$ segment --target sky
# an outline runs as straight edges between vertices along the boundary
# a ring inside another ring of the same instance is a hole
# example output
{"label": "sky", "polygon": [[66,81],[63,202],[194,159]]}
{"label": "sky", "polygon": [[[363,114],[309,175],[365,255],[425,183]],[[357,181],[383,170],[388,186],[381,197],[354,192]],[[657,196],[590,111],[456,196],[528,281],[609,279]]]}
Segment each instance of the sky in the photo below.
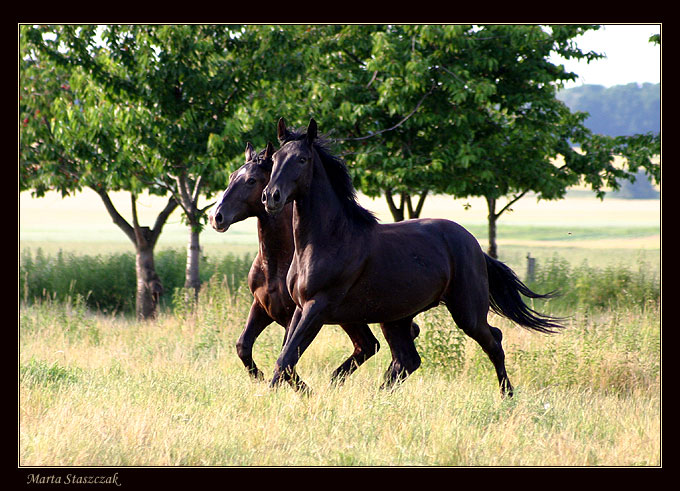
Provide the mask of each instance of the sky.
{"label": "sky", "polygon": [[557,57],[553,58],[553,62],[564,64],[566,69],[580,75],[576,81],[565,84],[565,88],[569,88],[583,85],[602,85],[606,87],[631,83],[660,83],[661,73],[661,47],[648,41],[651,35],[660,33],[661,29],[660,23],[650,25],[605,25],[596,31],[590,31],[574,39],[577,45],[583,52],[592,51],[607,55],[602,59],[593,61],[588,64],[584,61],[578,62],[571,60],[561,60]]}

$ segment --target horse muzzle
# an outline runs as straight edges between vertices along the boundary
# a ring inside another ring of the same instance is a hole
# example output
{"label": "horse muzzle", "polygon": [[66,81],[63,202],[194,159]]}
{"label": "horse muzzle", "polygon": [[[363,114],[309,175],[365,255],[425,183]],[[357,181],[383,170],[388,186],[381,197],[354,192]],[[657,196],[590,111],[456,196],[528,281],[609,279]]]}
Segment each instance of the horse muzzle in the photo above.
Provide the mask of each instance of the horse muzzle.
{"label": "horse muzzle", "polygon": [[218,232],[223,233],[227,231],[231,223],[225,219],[224,215],[218,209],[217,212],[209,214],[209,221],[214,230]]}
{"label": "horse muzzle", "polygon": [[283,208],[285,204],[285,200],[282,199],[280,191],[277,189],[270,191],[267,186],[263,191],[261,200],[265,207],[265,209],[269,214],[274,215],[278,214]]}

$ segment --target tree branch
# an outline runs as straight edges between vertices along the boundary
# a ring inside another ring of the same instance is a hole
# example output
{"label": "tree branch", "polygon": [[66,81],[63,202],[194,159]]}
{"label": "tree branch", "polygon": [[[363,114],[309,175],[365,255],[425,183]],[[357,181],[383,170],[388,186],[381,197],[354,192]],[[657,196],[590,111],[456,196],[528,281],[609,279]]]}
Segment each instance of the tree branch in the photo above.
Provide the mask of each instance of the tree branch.
{"label": "tree branch", "polygon": [[342,49],[343,54],[344,53],[353,60],[360,65],[365,67],[366,66],[365,62],[355,55],[347,50],[348,49]]}
{"label": "tree branch", "polygon": [[399,122],[393,126],[389,128],[380,130],[369,135],[361,137],[352,138],[348,138],[334,139],[334,142],[351,141],[355,141],[367,139],[376,136],[385,132],[391,131],[397,128],[406,122],[419,108],[422,104],[426,97],[430,95],[436,87],[436,82],[434,82],[428,92],[423,95],[413,110]]}
{"label": "tree branch", "polygon": [[404,216],[403,211],[404,206],[403,193],[401,196],[401,203],[399,208],[395,205],[391,189],[386,189],[385,194],[389,209],[395,221],[399,221],[403,220]]}
{"label": "tree branch", "polygon": [[417,218],[420,217],[424,203],[428,193],[428,190],[424,190],[420,195],[416,207],[415,211],[415,215],[413,215],[413,218]]}
{"label": "tree branch", "polygon": [[183,171],[180,176],[176,176],[175,179],[177,183],[178,189],[182,203],[181,203],[186,212],[186,210],[192,203],[191,197],[189,193],[189,186],[186,175]]}
{"label": "tree branch", "polygon": [[134,193],[130,193],[131,195],[131,205],[132,215],[133,227],[138,230],[139,226],[138,217],[137,213],[136,202],[136,196]]}
{"label": "tree branch", "polygon": [[139,224],[137,212],[136,201],[136,195],[131,192],[131,206],[132,216],[134,231],[136,239],[136,244],[142,248],[148,248],[153,238],[147,236],[142,229]]}
{"label": "tree branch", "polygon": [[495,215],[496,219],[498,217],[504,212],[513,204],[523,197],[523,196],[527,194],[529,190],[526,190],[517,195],[510,201],[496,214]]}
{"label": "tree branch", "polygon": [[376,78],[378,72],[376,69],[373,73],[372,77],[368,84],[367,83],[366,88],[369,88]]}
{"label": "tree branch", "polygon": [[106,191],[92,187],[92,188],[101,198],[109,214],[113,221],[128,237],[136,247],[137,245],[135,233],[133,227],[117,212]]}
{"label": "tree branch", "polygon": [[204,207],[198,210],[201,214],[203,213],[208,209],[214,205],[215,205],[216,201],[213,201]]}
{"label": "tree branch", "polygon": [[155,245],[164,225],[172,212],[175,210],[178,205],[177,201],[175,199],[172,195],[167,202],[166,206],[158,216],[155,222],[154,226],[152,230],[152,235],[153,245]]}
{"label": "tree branch", "polygon": [[192,195],[192,202],[197,203],[201,185],[202,185],[202,183],[203,177],[201,173],[197,178],[194,185],[194,189]]}

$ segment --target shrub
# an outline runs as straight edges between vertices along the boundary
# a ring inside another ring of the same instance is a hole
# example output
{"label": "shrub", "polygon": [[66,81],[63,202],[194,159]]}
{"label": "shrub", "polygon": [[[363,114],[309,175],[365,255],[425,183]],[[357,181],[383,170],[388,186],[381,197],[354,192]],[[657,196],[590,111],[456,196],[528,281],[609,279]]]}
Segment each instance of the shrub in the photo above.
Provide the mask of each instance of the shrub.
{"label": "shrub", "polygon": [[456,374],[461,369],[464,362],[466,335],[457,327],[446,309],[442,307],[438,307],[420,315],[417,321],[420,328],[420,334],[415,341],[417,349],[421,356],[424,367],[430,367],[445,374]]}
{"label": "shrub", "polygon": [[[133,313],[135,308],[135,258],[133,252],[91,256],[60,252],[54,256],[46,256],[39,248],[34,254],[29,250],[22,250],[20,259],[19,286],[20,294],[25,303],[48,297],[60,302],[80,294],[88,308],[107,313]],[[561,295],[547,303],[537,302],[536,309],[547,312],[552,309],[571,310],[579,306],[590,308],[605,308],[628,305],[641,307],[660,304],[660,281],[658,270],[643,260],[638,261],[637,269],[624,266],[591,267],[585,260],[580,266],[572,266],[565,258],[555,255],[550,259],[537,264],[535,279],[528,284],[536,292],[558,291]],[[252,262],[252,255],[237,256],[232,253],[213,258],[202,256],[200,267],[203,295],[211,296],[220,295],[233,296],[246,285],[248,273]],[[189,307],[181,303],[177,291],[183,289],[186,263],[186,252],[178,250],[163,250],[156,253],[156,268],[166,292],[161,301],[161,306],[178,312]],[[455,338],[448,339],[448,326],[442,326],[432,330],[437,333],[419,342],[444,345],[456,342]]]}
{"label": "shrub", "polygon": [[[133,313],[135,309],[136,276],[135,271],[135,257],[133,253],[117,253],[106,255],[78,255],[61,251],[54,256],[45,255],[40,248],[34,253],[29,249],[23,249],[20,256],[19,289],[22,300],[27,303],[48,298],[57,301],[65,301],[67,297],[82,296],[88,308],[106,313]],[[252,262],[252,256],[247,254],[242,257],[229,254],[212,260],[205,257],[201,257],[200,272],[202,282],[206,283],[214,276],[225,279],[224,284],[229,292],[233,293],[246,282],[249,269]],[[172,307],[174,292],[184,286],[186,259],[186,252],[169,249],[157,252],[155,257],[156,269],[167,293],[161,300],[161,307]]]}
{"label": "shrub", "polygon": [[542,293],[555,290],[559,292],[559,297],[551,301],[553,307],[572,309],[578,306],[593,308],[605,308],[629,305],[643,307],[650,303],[656,305],[660,304],[660,279],[655,269],[645,261],[639,260],[637,271],[621,265],[608,266],[603,268],[591,267],[585,260],[580,266],[572,267],[564,258],[554,255],[551,259],[537,266],[535,278],[529,285],[532,290]]}

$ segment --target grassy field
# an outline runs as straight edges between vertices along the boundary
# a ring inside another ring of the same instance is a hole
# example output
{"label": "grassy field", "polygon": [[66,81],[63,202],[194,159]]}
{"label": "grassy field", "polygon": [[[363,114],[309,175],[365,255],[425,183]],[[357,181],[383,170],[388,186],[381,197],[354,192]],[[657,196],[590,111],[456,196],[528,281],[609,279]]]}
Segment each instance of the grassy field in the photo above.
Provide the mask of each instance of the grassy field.
{"label": "grassy field", "polygon": [[[216,277],[204,286],[197,310],[164,311],[156,321],[141,323],[124,316],[107,316],[87,310],[79,297],[63,303],[48,300],[20,306],[19,369],[19,464],[23,466],[659,466],[661,462],[661,314],[658,300],[635,306],[546,308],[567,318],[565,332],[551,337],[528,332],[492,315],[490,322],[503,330],[508,374],[516,389],[514,399],[501,400],[493,368],[481,348],[455,328],[443,308],[434,309],[417,317],[423,331],[417,341],[424,365],[399,388],[389,392],[377,389],[391,357],[381,332],[371,325],[383,348],[340,387],[328,384],[329,375],[351,353],[351,343],[337,326],[326,326],[299,362],[299,373],[315,392],[304,398],[285,387],[271,391],[265,382],[250,381],[233,348],[246,319],[251,297],[245,290],[232,297]],[[561,202],[536,204],[530,197],[517,204],[500,229],[500,257],[522,273],[527,252],[545,262],[556,254],[574,264],[646,264],[660,270],[660,201],[630,201],[573,196]],[[52,195],[38,201],[20,195],[19,225],[20,247],[55,252],[60,249],[91,254],[131,250],[122,233],[113,225],[96,196],[84,194],[66,201]],[[450,217],[472,230],[484,246],[486,209],[482,202],[470,200],[471,208],[445,197],[428,198],[424,215]],[[251,251],[257,246],[253,218],[220,235],[208,229],[200,236],[206,255]],[[282,327],[268,327],[255,344],[255,360],[269,376],[282,343]],[[184,248],[187,230],[176,214],[164,230],[159,248]],[[140,205],[141,220],[149,225],[159,208],[157,199],[146,197]],[[361,199],[385,221],[390,219],[381,200]],[[121,195],[114,197],[124,213],[129,199]]]}
{"label": "grassy field", "polygon": [[[491,322],[503,329],[508,371],[517,393],[513,399],[501,400],[492,366],[479,347],[455,329],[440,307],[418,317],[423,333],[418,342],[424,365],[394,392],[381,391],[378,387],[390,357],[386,346],[340,387],[328,384],[330,373],[351,352],[351,344],[336,326],[326,326],[299,363],[299,373],[314,389],[312,396],[302,397],[286,386],[271,391],[265,382],[250,381],[232,346],[246,319],[249,302],[247,291],[235,299],[215,297],[192,314],[163,316],[151,323],[91,315],[76,304],[67,306],[47,302],[22,308],[20,351],[20,464],[30,466],[378,466],[660,466],[660,315],[658,307],[630,311],[573,312],[565,333],[549,337],[524,331],[494,316]],[[264,332],[255,347],[256,362],[270,375],[282,338],[282,328],[272,327]]]}

